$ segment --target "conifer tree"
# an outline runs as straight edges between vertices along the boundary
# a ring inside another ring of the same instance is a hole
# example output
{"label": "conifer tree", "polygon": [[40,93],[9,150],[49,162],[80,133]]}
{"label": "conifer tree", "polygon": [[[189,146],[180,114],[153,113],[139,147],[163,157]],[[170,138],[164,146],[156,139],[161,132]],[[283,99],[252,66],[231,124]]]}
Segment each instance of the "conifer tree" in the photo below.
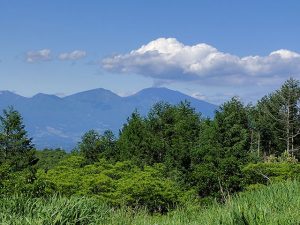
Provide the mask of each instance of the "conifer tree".
{"label": "conifer tree", "polygon": [[258,109],[259,107],[261,118],[262,116],[264,122],[263,127],[268,127],[269,138],[268,143],[269,153],[272,145],[276,144],[276,149],[279,150],[279,153],[282,153],[284,148],[286,153],[290,154],[294,154],[299,149],[300,143],[300,83],[296,80],[291,78],[285,82],[280,89],[269,95],[264,97],[258,104]]}
{"label": "conifer tree", "polygon": [[28,137],[23,123],[23,119],[19,112],[12,107],[8,107],[10,108],[3,110],[3,114],[0,118],[0,156],[1,154],[0,162],[5,162],[11,165],[13,170],[19,170],[36,163],[38,161],[34,156],[34,147],[32,143],[32,139]]}

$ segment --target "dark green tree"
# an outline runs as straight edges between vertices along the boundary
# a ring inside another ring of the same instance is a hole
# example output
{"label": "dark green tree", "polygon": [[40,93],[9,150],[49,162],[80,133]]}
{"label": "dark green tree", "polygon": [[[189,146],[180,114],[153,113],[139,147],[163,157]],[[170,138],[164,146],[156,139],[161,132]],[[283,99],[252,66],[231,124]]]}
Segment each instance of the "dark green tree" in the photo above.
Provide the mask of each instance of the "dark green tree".
{"label": "dark green tree", "polygon": [[151,144],[149,141],[149,131],[147,130],[147,126],[144,118],[142,118],[140,114],[136,111],[127,119],[127,123],[123,127],[120,134],[117,144],[120,152],[119,156],[121,160],[131,160],[136,163],[140,165],[147,164],[148,160],[147,156],[150,149]]}
{"label": "dark green tree", "polygon": [[82,154],[86,160],[86,163],[89,164],[96,162],[99,160],[100,153],[104,152],[103,151],[101,148],[101,138],[100,134],[96,131],[94,130],[90,130],[83,135],[82,138],[81,143],[80,141],[77,147],[77,148],[80,154]]}
{"label": "dark green tree", "polygon": [[206,196],[213,195],[217,197],[225,196],[229,193],[235,192],[241,190],[242,173],[241,170],[242,165],[246,164],[248,160],[248,155],[250,148],[250,140],[249,123],[246,109],[240,101],[236,98],[232,98],[229,102],[224,103],[216,113],[215,119],[212,121],[209,120],[202,124],[202,131],[200,134],[200,139],[199,146],[194,149],[193,154],[193,170],[190,177],[190,183],[196,186],[200,196]]}
{"label": "dark green tree", "polygon": [[181,171],[189,170],[191,163],[190,150],[196,145],[199,135],[200,130],[201,116],[192,108],[188,102],[183,102],[177,105],[172,105],[163,102],[159,102],[152,107],[147,117],[143,119],[136,111],[124,126],[118,142],[121,153],[121,158],[124,160],[132,160],[141,165],[152,165],[156,163],[164,163],[169,170],[175,168]]}
{"label": "dark green tree", "polygon": [[114,134],[111,130],[105,130],[103,134],[100,139],[100,145],[103,150],[103,155],[106,159],[110,159],[114,161],[118,161],[119,159],[119,153],[117,145],[117,140]]}
{"label": "dark green tree", "polygon": [[154,163],[164,162],[168,168],[176,168],[182,171],[186,171],[190,169],[191,161],[190,151],[197,143],[200,132],[201,115],[197,113],[194,108],[193,109],[188,101],[179,103],[178,105],[170,105],[170,104],[161,102],[153,106],[148,116],[147,121],[151,135],[152,151],[151,149],[150,155],[152,155]]}
{"label": "dark green tree", "polygon": [[19,112],[14,109],[12,106],[7,109],[3,110],[3,114],[0,118],[0,162],[5,162],[10,164],[12,168],[12,171],[17,171],[23,169],[32,165],[36,163],[37,159],[35,155],[34,145],[32,143],[32,139],[28,137],[23,123],[23,119]]}
{"label": "dark green tree", "polygon": [[237,98],[233,98],[228,102],[224,103],[216,113],[215,119],[218,131],[218,138],[217,140],[221,145],[224,150],[224,157],[229,156],[233,156],[238,158],[242,160],[245,159],[245,155],[249,152],[250,143],[249,126],[247,111],[241,102]]}
{"label": "dark green tree", "polygon": [[300,83],[296,80],[291,78],[282,85],[280,89],[265,97],[260,101],[259,101],[257,106],[260,113],[260,119],[262,130],[262,139],[264,150],[265,152],[279,154],[283,153],[284,151],[288,154],[293,154],[297,152],[299,148],[300,144]]}

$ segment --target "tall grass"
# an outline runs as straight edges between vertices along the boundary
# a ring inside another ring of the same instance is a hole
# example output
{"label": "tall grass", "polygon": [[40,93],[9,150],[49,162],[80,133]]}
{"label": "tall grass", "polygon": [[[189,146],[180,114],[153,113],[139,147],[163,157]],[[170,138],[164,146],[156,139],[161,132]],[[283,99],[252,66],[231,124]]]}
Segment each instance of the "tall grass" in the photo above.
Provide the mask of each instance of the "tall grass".
{"label": "tall grass", "polygon": [[120,209],[114,209],[99,201],[93,198],[86,198],[72,197],[70,198],[54,196],[48,199],[39,198],[35,199],[22,196],[5,197],[0,200],[0,224],[18,225],[35,224],[51,225],[56,224],[94,224],[117,225],[152,225],[156,224],[173,225],[191,225],[220,224],[245,225],[249,224],[266,225],[272,224],[293,225],[300,224],[300,182],[294,181],[274,184],[259,190],[239,194],[231,199],[226,203],[222,205],[216,203],[205,208],[190,204],[175,210],[166,215],[150,215],[144,210],[139,210],[135,211],[124,207]]}

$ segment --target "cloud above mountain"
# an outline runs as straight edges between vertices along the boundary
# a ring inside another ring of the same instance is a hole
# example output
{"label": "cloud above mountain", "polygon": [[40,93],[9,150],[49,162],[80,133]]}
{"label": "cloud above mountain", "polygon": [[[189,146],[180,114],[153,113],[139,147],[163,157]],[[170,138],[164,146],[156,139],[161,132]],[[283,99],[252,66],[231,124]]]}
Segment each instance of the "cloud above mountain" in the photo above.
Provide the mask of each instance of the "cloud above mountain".
{"label": "cloud above mountain", "polygon": [[283,80],[291,76],[296,77],[300,75],[300,54],[286,49],[282,49],[272,52],[268,55],[264,56],[251,56],[241,57],[228,53],[222,52],[214,47],[204,43],[197,44],[191,46],[185,45],[174,38],[159,38],[137,49],[125,54],[120,54],[109,57],[103,59],[101,65],[104,70],[111,72],[130,74],[136,74],[154,78],[155,80],[178,81],[198,81],[203,83],[226,84],[252,84],[254,83],[258,85],[271,83],[277,80]]}

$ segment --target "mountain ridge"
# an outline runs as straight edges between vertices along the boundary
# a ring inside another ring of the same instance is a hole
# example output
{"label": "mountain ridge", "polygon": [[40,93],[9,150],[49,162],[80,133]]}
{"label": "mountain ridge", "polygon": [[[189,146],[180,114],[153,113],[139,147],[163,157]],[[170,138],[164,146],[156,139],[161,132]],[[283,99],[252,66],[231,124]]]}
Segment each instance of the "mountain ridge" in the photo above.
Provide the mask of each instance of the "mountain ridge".
{"label": "mountain ridge", "polygon": [[212,117],[218,106],[189,96],[177,91],[166,88],[146,88],[132,95],[124,97],[120,96],[109,90],[101,88],[98,88],[77,93],[62,97],[55,95],[39,93],[31,97],[25,97],[9,91],[0,91],[0,111],[11,105],[22,114],[26,128],[38,148],[63,148],[68,150],[72,149],[79,140],[83,133],[91,129],[101,132],[110,128],[116,135],[133,111],[137,109],[142,115],[146,115],[153,104],[163,101],[173,104],[177,104],[181,101],[188,100],[191,104],[191,106],[195,108],[197,112],[201,112],[204,117]]}

